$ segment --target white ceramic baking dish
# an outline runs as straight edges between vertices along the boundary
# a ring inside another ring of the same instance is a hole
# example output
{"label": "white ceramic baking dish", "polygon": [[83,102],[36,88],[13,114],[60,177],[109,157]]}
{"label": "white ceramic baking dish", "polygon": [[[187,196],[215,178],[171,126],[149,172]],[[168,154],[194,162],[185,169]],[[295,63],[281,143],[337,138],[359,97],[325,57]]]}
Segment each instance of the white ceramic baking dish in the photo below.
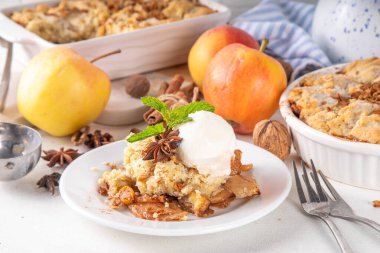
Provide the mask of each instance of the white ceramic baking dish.
{"label": "white ceramic baking dish", "polygon": [[[189,50],[199,35],[206,30],[212,27],[226,23],[229,19],[231,13],[229,9],[223,5],[212,1],[203,0],[199,1],[218,12],[212,14],[155,26],[133,31],[76,42],[59,45],[72,48],[84,57],[90,59],[118,49],[123,51],[119,54],[97,61],[96,65],[102,69],[113,79],[126,76],[132,74],[146,72],[179,64],[186,63]],[[41,50],[58,45],[47,41],[36,35],[28,31],[21,26],[11,20],[7,15],[13,11],[35,6],[38,3],[24,4],[15,7],[0,9],[0,36],[6,40],[15,44],[19,61],[25,63]],[[55,4],[60,1],[44,1],[39,3]]]}
{"label": "white ceramic baking dish", "polygon": [[[380,145],[376,144],[364,143],[347,141],[339,139],[319,131],[309,126],[299,119],[294,114],[291,109],[287,99],[290,91],[299,84],[301,77],[290,84],[281,96],[280,103],[280,107],[281,113],[285,120],[291,130],[294,148],[303,160],[308,163],[312,159],[317,168],[324,172],[330,178],[340,182],[355,186],[376,190],[380,190]],[[344,65],[337,65],[331,67],[315,71],[306,75],[312,75],[318,73],[334,73]]]}

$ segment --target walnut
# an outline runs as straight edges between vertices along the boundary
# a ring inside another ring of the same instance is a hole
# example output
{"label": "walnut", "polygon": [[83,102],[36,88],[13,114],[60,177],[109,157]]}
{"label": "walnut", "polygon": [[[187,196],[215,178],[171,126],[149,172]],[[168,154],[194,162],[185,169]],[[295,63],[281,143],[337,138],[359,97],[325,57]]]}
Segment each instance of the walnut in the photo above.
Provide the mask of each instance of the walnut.
{"label": "walnut", "polygon": [[293,68],[292,67],[289,63],[284,61],[280,59],[276,59],[282,66],[286,74],[288,82],[289,81],[293,72]]}
{"label": "walnut", "polygon": [[290,152],[291,144],[291,138],[289,133],[287,129],[284,125],[277,121],[267,120],[263,120],[258,122],[255,127],[253,133],[253,143],[258,146],[267,150],[279,157],[281,160],[285,160],[288,156]]}
{"label": "walnut", "polygon": [[126,93],[135,98],[140,98],[146,95],[148,92],[150,88],[150,83],[148,79],[144,76],[142,75],[133,75],[126,80],[125,85],[125,89]]}

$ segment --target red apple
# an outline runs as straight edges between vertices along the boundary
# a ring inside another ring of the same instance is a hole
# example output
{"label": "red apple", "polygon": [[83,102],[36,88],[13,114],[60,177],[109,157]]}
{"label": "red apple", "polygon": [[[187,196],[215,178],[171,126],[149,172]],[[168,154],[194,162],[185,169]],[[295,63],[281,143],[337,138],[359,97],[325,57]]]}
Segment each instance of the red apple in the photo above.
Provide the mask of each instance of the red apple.
{"label": "red apple", "polygon": [[208,66],[203,85],[203,93],[206,101],[215,106],[216,110],[215,112],[227,120],[229,120],[237,133],[247,134],[252,132],[256,123],[264,119],[268,119],[278,108],[279,99],[283,91],[286,87],[287,79],[285,72],[281,64],[275,59],[258,50],[250,48],[241,44],[231,44],[219,51],[214,57]]}
{"label": "red apple", "polygon": [[210,62],[216,53],[227,45],[235,43],[240,43],[248,47],[252,48],[259,49],[259,45],[257,41],[250,35],[246,32],[238,28],[226,25],[222,25],[211,29],[203,33],[198,39],[193,46],[190,52],[188,59],[188,64],[190,73],[195,83],[202,89],[202,83],[208,66]]}

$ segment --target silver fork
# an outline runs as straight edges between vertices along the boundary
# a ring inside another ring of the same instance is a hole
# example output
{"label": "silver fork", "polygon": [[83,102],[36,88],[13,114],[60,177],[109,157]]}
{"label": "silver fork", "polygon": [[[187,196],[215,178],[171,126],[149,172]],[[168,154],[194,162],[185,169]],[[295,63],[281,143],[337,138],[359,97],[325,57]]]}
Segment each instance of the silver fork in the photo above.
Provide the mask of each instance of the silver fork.
{"label": "silver fork", "polygon": [[305,196],[301,183],[295,162],[293,160],[293,165],[296,184],[297,190],[301,204],[304,211],[310,215],[315,216],[323,220],[328,226],[332,232],[339,245],[342,252],[345,253],[351,253],[353,252],[346,241],[338,228],[329,216],[330,210],[328,200],[323,191],[320,183],[318,177],[315,167],[312,164],[312,168],[314,176],[317,193],[315,191],[312,187],[309,180],[304,163],[302,161],[303,175],[303,179],[307,189],[308,195],[310,200],[308,202]]}
{"label": "silver fork", "polygon": [[[359,216],[355,215],[355,214],[352,209],[344,200],[338,193],[327,179],[325,175],[320,171],[318,171],[318,172],[325,183],[331,194],[334,198],[334,199],[329,196],[325,190],[323,190],[324,193],[328,200],[328,201],[330,208],[330,215],[338,218],[342,218],[348,220],[357,221],[365,224],[373,228],[377,231],[380,232],[380,224],[376,223],[376,222],[366,218]],[[315,182],[315,178],[313,174],[311,172],[310,174]],[[312,167],[314,167],[314,165],[312,161],[311,162]]]}

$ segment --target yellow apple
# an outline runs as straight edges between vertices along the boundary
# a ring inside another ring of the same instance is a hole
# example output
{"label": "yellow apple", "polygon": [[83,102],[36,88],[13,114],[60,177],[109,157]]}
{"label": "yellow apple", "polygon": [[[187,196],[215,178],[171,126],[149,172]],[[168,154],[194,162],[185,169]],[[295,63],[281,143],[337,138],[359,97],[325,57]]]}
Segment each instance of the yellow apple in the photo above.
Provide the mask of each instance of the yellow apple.
{"label": "yellow apple", "polygon": [[102,111],[107,103],[110,95],[110,81],[107,75],[100,69],[82,57],[73,50],[68,48],[60,47],[56,47],[46,50],[35,56],[28,64],[23,72],[19,83],[17,97],[18,108],[20,112],[28,121],[42,130],[54,136],[65,136],[73,133],[96,119]]}

